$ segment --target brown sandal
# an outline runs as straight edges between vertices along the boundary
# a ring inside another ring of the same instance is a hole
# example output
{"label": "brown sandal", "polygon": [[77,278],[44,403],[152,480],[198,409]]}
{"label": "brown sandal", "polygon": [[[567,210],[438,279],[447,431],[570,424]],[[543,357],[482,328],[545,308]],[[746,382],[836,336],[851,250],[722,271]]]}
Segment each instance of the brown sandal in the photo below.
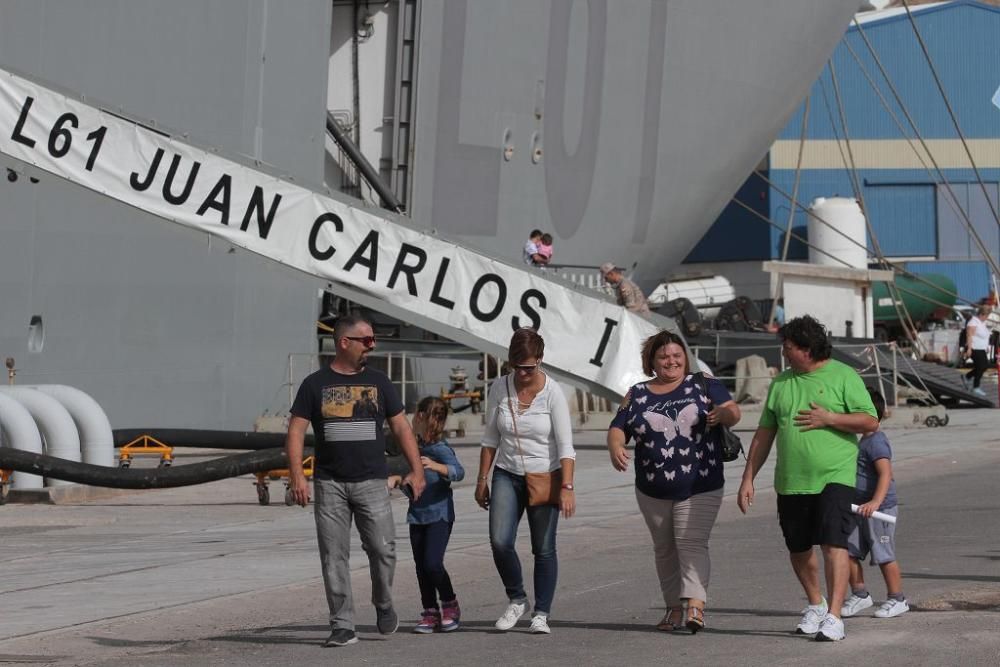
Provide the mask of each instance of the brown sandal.
{"label": "brown sandal", "polygon": [[[682,614],[680,609],[667,608],[664,617],[656,626],[657,630],[665,632],[672,632],[679,629],[681,626],[680,622]],[[677,620],[671,620],[672,615]]]}
{"label": "brown sandal", "polygon": [[685,625],[694,635],[705,627],[704,616],[704,610],[696,607],[688,607]]}

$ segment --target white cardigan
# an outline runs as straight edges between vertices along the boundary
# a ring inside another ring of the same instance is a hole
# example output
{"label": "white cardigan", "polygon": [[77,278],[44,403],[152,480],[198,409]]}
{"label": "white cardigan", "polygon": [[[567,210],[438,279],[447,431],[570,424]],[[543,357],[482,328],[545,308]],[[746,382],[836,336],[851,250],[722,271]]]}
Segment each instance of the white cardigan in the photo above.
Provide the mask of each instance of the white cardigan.
{"label": "white cardigan", "polygon": [[[496,379],[489,389],[489,404],[485,429],[481,444],[485,447],[497,449],[495,462],[497,466],[509,472],[520,475],[529,472],[548,472],[561,468],[560,459],[576,459],[572,441],[572,430],[568,404],[560,385],[548,376],[543,387],[535,397],[530,406],[524,413],[515,415],[524,464],[518,451],[510,405],[517,409],[517,399],[512,376],[507,375]],[[508,402],[508,385],[514,393]]]}

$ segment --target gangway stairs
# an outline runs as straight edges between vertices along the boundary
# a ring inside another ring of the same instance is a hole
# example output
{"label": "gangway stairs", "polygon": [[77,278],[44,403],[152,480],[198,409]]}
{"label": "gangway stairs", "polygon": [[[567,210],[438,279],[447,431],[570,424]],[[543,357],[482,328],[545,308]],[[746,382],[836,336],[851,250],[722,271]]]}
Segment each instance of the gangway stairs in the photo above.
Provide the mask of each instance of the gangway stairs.
{"label": "gangway stairs", "polygon": [[545,366],[556,378],[612,401],[643,377],[639,352],[643,339],[664,328],[677,332],[674,321],[654,314],[647,318],[628,312],[603,295],[548,276],[532,268],[499,260],[435,234],[432,221],[417,221],[383,210],[366,208],[360,201],[296,184],[258,162],[199,145],[184,136],[125,115],[123,111],[44,84],[16,72],[0,69],[0,151],[16,160],[164,219],[202,232],[328,282],[327,289],[340,296],[478,350],[503,357],[513,328],[534,325],[546,339]]}

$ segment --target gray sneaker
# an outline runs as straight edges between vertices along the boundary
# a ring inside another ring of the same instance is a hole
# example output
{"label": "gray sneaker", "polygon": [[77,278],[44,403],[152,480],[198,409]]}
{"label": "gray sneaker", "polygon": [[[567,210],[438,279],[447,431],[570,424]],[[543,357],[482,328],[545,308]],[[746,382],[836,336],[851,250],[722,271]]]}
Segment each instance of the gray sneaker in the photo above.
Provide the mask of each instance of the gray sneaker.
{"label": "gray sneaker", "polygon": [[900,601],[893,598],[889,598],[881,605],[879,609],[875,611],[874,616],[880,618],[892,618],[901,615],[910,609],[908,603],[905,599]]}
{"label": "gray sneaker", "polygon": [[377,628],[380,634],[386,635],[394,633],[398,628],[398,617],[392,606],[382,609],[376,608],[377,617],[376,622]]}
{"label": "gray sneaker", "polygon": [[324,647],[340,647],[352,644],[357,643],[358,639],[354,631],[346,628],[334,628],[324,644]]}
{"label": "gray sneaker", "polygon": [[857,594],[852,594],[844,603],[841,609],[841,617],[852,617],[861,611],[874,605],[872,598],[870,594],[860,598]]}
{"label": "gray sneaker", "polygon": [[821,623],[828,612],[828,605],[825,597],[819,605],[812,605],[808,606],[804,609],[802,618],[796,629],[796,634],[813,635],[819,631]]}

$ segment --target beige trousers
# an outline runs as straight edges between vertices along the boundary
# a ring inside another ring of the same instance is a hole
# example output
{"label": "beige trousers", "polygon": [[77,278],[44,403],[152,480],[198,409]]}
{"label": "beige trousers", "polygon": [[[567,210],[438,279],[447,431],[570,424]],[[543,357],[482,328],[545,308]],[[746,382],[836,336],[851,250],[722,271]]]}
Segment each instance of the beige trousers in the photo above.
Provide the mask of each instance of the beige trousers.
{"label": "beige trousers", "polygon": [[722,502],[723,492],[721,488],[715,491],[695,495],[683,501],[663,500],[650,497],[636,490],[638,505],[649,529],[653,542],[656,568],[665,605],[669,608],[680,606],[681,599],[691,598],[706,601],[711,568],[708,547],[710,534]]}

